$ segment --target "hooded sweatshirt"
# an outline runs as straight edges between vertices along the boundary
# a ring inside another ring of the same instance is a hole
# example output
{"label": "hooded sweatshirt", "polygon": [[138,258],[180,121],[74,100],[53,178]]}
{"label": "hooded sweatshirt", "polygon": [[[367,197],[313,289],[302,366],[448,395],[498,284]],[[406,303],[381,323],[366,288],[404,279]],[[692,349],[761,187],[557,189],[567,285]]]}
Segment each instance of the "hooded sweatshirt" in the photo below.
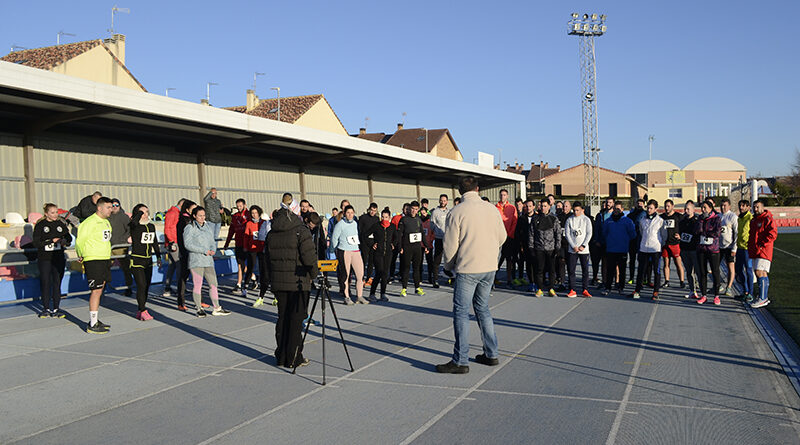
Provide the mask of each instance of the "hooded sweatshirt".
{"label": "hooded sweatshirt", "polygon": [[[584,214],[580,216],[573,215],[566,219],[565,230],[565,237],[568,244],[568,252],[584,255],[589,255],[589,243],[592,237],[593,227],[591,219]],[[585,249],[579,252],[575,252],[575,248],[581,246]]]}
{"label": "hooded sweatshirt", "polygon": [[360,239],[358,231],[358,223],[354,220],[349,221],[345,218],[343,218],[335,225],[333,234],[331,238],[331,244],[332,248],[347,251],[360,251]]}
{"label": "hooded sweatshirt", "polygon": [[738,217],[730,210],[720,215],[721,228],[720,233],[720,249],[731,249],[735,252],[737,250],[738,230]]}
{"label": "hooded sweatshirt", "polygon": [[606,246],[606,252],[611,253],[627,253],[629,250],[630,242],[636,239],[637,233],[632,219],[625,217],[623,213],[613,214],[603,225],[603,236]]}
{"label": "hooded sweatshirt", "polygon": [[639,224],[641,235],[641,239],[639,251],[645,253],[657,253],[661,252],[662,247],[666,239],[667,231],[664,225],[664,219],[660,217],[656,212],[651,215],[645,214],[641,219]]}
{"label": "hooded sweatshirt", "polygon": [[143,214],[140,210],[132,215],[130,226],[131,246],[131,265],[134,267],[147,267],[152,265],[152,255],[160,256],[160,250],[158,246],[158,239],[155,227],[153,223],[148,220],[144,225],[140,222]]}
{"label": "hooded sweatshirt", "polygon": [[207,251],[215,251],[217,246],[210,224],[205,224],[201,226],[196,221],[192,221],[186,225],[183,231],[183,241],[186,251],[188,251],[188,268],[191,269],[195,268],[214,267],[214,257],[207,255]]}
{"label": "hooded sweatshirt", "polygon": [[754,216],[750,222],[750,230],[748,242],[748,251],[750,258],[759,258],[771,261],[773,253],[773,244],[777,237],[777,230],[773,216],[767,209],[760,214]]}

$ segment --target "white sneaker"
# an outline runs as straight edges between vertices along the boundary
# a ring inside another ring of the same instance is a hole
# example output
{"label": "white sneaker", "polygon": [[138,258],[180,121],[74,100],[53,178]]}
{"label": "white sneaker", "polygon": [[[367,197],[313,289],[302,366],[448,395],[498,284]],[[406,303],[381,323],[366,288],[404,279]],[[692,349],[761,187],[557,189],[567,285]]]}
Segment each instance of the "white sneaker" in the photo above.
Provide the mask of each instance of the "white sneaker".
{"label": "white sneaker", "polygon": [[768,299],[757,299],[752,303],[750,304],[751,308],[759,308],[767,306],[770,302],[770,300]]}
{"label": "white sneaker", "polygon": [[213,316],[222,316],[229,315],[231,312],[219,306],[220,307],[214,308],[214,309],[211,314]]}

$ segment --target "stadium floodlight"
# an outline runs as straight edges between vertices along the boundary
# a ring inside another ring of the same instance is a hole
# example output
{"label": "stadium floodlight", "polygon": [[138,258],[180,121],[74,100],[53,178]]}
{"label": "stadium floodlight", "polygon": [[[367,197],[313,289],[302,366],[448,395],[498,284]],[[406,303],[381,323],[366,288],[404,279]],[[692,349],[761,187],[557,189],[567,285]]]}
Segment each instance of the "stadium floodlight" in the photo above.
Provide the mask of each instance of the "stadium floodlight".
{"label": "stadium floodlight", "polygon": [[579,14],[577,13],[572,13],[572,17],[573,19],[577,19],[579,16]]}

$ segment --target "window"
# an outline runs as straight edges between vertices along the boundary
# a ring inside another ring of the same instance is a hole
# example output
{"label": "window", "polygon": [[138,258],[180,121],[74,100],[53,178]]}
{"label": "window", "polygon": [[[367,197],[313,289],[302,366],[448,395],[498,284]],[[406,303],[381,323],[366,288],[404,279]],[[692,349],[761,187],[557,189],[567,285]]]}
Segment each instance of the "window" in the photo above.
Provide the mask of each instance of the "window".
{"label": "window", "polygon": [[554,192],[553,194],[560,197],[562,194],[562,185],[560,184],[554,184]]}
{"label": "window", "polygon": [[608,196],[614,198],[618,197],[617,196],[618,190],[618,184],[616,183],[609,183],[608,186]]}
{"label": "window", "polygon": [[670,199],[671,198],[683,198],[682,193],[683,190],[680,188],[670,188],[668,194]]}
{"label": "window", "polygon": [[647,186],[648,181],[647,174],[645,173],[637,173],[632,175],[635,181],[639,184]]}

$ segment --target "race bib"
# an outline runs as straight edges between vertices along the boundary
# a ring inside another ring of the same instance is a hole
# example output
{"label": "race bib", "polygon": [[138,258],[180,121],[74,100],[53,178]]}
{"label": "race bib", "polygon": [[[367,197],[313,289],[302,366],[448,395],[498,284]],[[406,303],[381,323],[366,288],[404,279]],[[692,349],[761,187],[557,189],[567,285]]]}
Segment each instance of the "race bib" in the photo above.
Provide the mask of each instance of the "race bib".
{"label": "race bib", "polygon": [[577,229],[572,231],[572,235],[575,237],[579,237],[583,235],[583,231],[581,229]]}
{"label": "race bib", "polygon": [[669,219],[664,221],[664,227],[670,229],[676,228],[675,227],[675,220],[671,219]]}
{"label": "race bib", "polygon": [[348,243],[352,245],[359,245],[359,240],[358,236],[354,235],[350,236],[348,236],[347,239]]}
{"label": "race bib", "polygon": [[701,236],[700,240],[700,244],[705,245],[712,245],[714,241],[714,238],[710,237]]}
{"label": "race bib", "polygon": [[374,239],[374,234],[370,234],[368,237],[368,239]]}
{"label": "race bib", "polygon": [[106,241],[106,242],[111,240],[111,230],[103,230],[102,235],[102,241]]}
{"label": "race bib", "polygon": [[258,240],[258,232],[253,232],[253,240]]}
{"label": "race bib", "polygon": [[689,233],[681,233],[681,238],[680,238],[682,242],[687,243],[691,242],[692,238],[693,238],[693,234]]}
{"label": "race bib", "polygon": [[721,234],[723,234],[727,233],[727,229],[729,229],[725,226],[721,227]]}
{"label": "race bib", "polygon": [[150,244],[154,243],[155,239],[155,232],[143,232],[141,238],[141,243],[144,244]]}
{"label": "race bib", "polygon": [[565,229],[563,226],[560,230],[561,232],[561,236],[564,237],[565,237]]}
{"label": "race bib", "polygon": [[409,236],[409,242],[412,243],[418,243],[422,241],[422,233],[418,232],[414,233],[410,233]]}
{"label": "race bib", "polygon": [[61,249],[61,245],[58,243],[50,243],[44,246],[44,248],[45,251],[52,251],[59,250]]}

